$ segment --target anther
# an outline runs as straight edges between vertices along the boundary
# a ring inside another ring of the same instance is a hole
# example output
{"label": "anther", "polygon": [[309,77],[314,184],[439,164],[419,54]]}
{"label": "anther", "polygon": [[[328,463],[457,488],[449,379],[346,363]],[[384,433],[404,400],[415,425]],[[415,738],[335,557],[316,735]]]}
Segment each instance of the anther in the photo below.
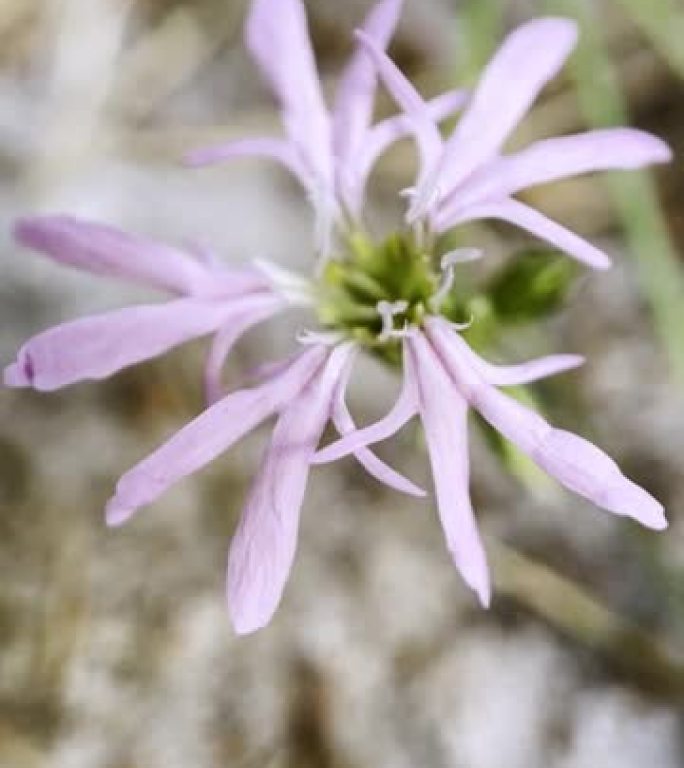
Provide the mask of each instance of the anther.
{"label": "anther", "polygon": [[379,341],[386,341],[392,338],[400,338],[406,330],[406,326],[403,330],[396,330],[394,327],[394,317],[401,314],[408,310],[409,304],[405,299],[393,302],[383,301],[378,302],[376,306],[377,311],[382,320],[382,330],[378,338]]}
{"label": "anther", "polygon": [[484,254],[480,249],[472,248],[461,248],[449,252],[443,255],[441,259],[440,264],[442,271],[442,280],[438,289],[429,302],[433,311],[438,311],[441,306],[449,294],[453,286],[455,278],[455,266],[459,264],[471,262],[480,258]]}

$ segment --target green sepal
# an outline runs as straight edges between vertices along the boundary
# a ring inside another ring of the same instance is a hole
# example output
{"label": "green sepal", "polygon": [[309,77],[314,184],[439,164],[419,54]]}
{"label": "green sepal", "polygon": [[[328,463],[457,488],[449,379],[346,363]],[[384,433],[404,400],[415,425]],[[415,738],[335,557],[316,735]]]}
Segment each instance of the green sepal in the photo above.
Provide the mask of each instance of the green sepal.
{"label": "green sepal", "polygon": [[485,290],[493,310],[500,320],[508,324],[528,322],[544,318],[560,309],[578,272],[577,267],[568,257],[555,250],[542,248],[532,248],[515,254],[507,264],[492,279]]}

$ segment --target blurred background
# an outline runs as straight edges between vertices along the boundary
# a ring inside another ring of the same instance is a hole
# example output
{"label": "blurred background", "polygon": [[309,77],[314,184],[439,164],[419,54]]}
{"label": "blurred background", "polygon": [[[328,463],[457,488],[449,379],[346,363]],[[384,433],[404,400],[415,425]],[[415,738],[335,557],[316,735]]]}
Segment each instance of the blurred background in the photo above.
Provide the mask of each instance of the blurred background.
{"label": "blurred background", "polygon": [[[608,515],[509,462],[511,474],[476,429],[472,435],[472,493],[495,569],[496,595],[490,612],[479,610],[450,562],[433,507],[383,489],[349,460],[311,473],[296,565],[279,612],[268,629],[244,639],[233,636],[223,602],[224,557],[267,431],[263,429],[118,531],[105,530],[102,510],[118,476],[202,408],[199,371],[206,344],[196,343],[100,384],[82,384],[51,395],[5,390],[0,399],[0,760],[1,768],[309,768],[681,768],[684,764],[684,297],[682,289],[684,104],[684,4],[675,0],[409,0],[391,52],[427,96],[472,80],[508,27],[542,12],[574,15],[583,26],[582,46],[516,135],[516,143],[601,125],[632,123],[670,141],[679,159],[659,172],[584,178],[534,191],[529,197],[538,206],[616,256],[609,274],[577,274],[560,309],[504,329],[501,359],[518,360],[550,350],[584,353],[587,367],[533,393],[556,423],[592,438],[667,506],[672,528],[659,535]],[[310,268],[312,217],[296,185],[270,165],[252,160],[197,172],[179,166],[183,151],[229,137],[280,130],[273,104],[241,43],[246,0],[0,0],[0,360],[7,365],[26,337],[59,321],[149,298],[143,291],[59,267],[11,243],[11,220],[19,213],[57,211],[89,216],[173,243],[208,243],[229,263],[264,255],[292,267]],[[311,0],[310,23],[326,86],[332,86],[350,50],[350,34],[371,5],[370,0]],[[374,177],[368,215],[388,232],[402,212],[395,193],[410,181],[415,159],[408,142],[387,155]],[[257,361],[286,354],[301,317],[252,332],[229,361],[226,376],[234,382]],[[385,412],[397,377],[368,362],[351,397],[354,412],[363,423]],[[420,483],[430,483],[427,462],[415,431],[408,430],[381,452]],[[473,227],[468,234],[500,264],[525,240],[506,228]]]}

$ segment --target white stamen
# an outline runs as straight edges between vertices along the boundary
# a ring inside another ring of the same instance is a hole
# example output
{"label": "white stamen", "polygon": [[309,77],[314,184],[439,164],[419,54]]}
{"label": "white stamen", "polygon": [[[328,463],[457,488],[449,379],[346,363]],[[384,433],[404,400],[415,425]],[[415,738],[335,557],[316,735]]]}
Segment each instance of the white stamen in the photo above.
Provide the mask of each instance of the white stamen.
{"label": "white stamen", "polygon": [[386,341],[392,338],[396,338],[403,332],[394,329],[394,317],[406,311],[410,304],[404,300],[395,301],[395,302],[381,301],[377,303],[376,308],[382,320],[382,330],[378,338],[379,341]]}
{"label": "white stamen", "polygon": [[406,215],[406,220],[409,225],[413,225],[417,220],[425,218],[429,211],[437,206],[441,200],[442,196],[442,190],[438,183],[429,183],[422,185],[423,189],[421,191],[420,186],[414,189],[410,197],[411,204]]}
{"label": "white stamen", "polygon": [[441,259],[440,266],[443,271],[441,284],[437,291],[432,297],[430,301],[430,306],[433,311],[438,311],[441,306],[448,296],[453,286],[455,278],[455,266],[459,264],[471,262],[481,258],[483,254],[482,250],[475,248],[461,248],[449,252],[443,255]]}
{"label": "white stamen", "polygon": [[448,252],[441,257],[441,268],[444,270],[458,264],[473,262],[479,259],[483,256],[483,251],[477,248],[468,247],[458,249]]}
{"label": "white stamen", "polygon": [[291,272],[283,267],[267,259],[256,259],[252,262],[267,278],[278,292],[293,305],[302,306],[311,306],[315,304],[314,297],[314,286],[309,280],[295,273]]}
{"label": "white stamen", "polygon": [[458,332],[461,332],[469,329],[472,325],[475,319],[473,314],[471,314],[470,318],[467,322],[463,323],[458,323],[450,322],[449,324],[452,329]]}

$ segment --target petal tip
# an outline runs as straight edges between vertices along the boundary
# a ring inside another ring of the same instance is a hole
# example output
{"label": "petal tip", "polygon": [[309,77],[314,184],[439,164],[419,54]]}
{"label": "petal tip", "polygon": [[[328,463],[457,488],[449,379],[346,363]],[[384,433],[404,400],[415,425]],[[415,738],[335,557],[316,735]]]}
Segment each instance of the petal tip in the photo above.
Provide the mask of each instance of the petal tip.
{"label": "petal tip", "polygon": [[666,517],[663,506],[654,501],[649,507],[640,511],[636,518],[640,523],[646,527],[656,531],[664,531],[669,527],[669,523]]}
{"label": "petal tip", "polygon": [[123,504],[115,495],[107,504],[105,510],[105,517],[106,525],[111,528],[121,527],[133,514],[136,510]]}
{"label": "petal tip", "polygon": [[254,617],[233,611],[229,611],[230,615],[231,623],[236,634],[242,637],[252,634],[264,628],[267,622],[261,621]]}
{"label": "petal tip", "polygon": [[488,584],[487,587],[476,590],[476,594],[483,609],[488,610],[491,605],[492,596],[491,589]]}
{"label": "petal tip", "polygon": [[20,364],[16,362],[6,367],[3,374],[3,381],[6,388],[23,388],[31,386],[31,382],[30,378]]}
{"label": "petal tip", "polygon": [[207,157],[207,153],[205,149],[196,149],[188,152],[182,156],[181,161],[182,166],[195,169],[207,166],[211,163],[211,159]]}
{"label": "petal tip", "polygon": [[606,271],[612,268],[613,264],[611,258],[604,254],[603,253],[599,259],[598,255],[590,266],[595,269],[599,271]]}

